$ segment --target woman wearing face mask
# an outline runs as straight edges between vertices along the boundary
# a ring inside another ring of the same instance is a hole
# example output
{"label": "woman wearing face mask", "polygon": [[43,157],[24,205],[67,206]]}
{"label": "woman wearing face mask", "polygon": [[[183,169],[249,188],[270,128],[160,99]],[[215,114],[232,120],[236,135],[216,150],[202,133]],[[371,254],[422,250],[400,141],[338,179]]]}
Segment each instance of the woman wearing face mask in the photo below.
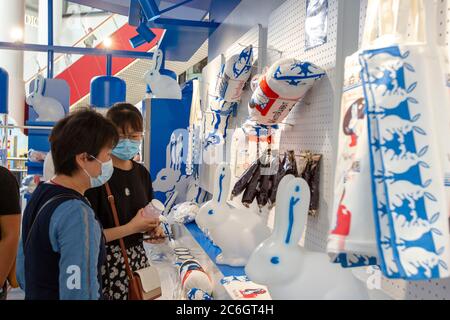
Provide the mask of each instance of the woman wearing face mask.
{"label": "woman wearing face mask", "polygon": [[[114,167],[114,172],[108,184],[114,197],[120,223],[120,227],[116,227],[105,186],[90,190],[86,194],[99,218],[105,230],[107,245],[107,261],[102,269],[103,293],[111,299],[118,300],[125,300],[128,296],[128,279],[118,239],[124,239],[131,268],[135,271],[149,266],[143,243],[143,233],[150,233],[153,238],[162,238],[164,233],[159,226],[159,221],[154,219],[154,225],[149,225],[148,220],[142,216],[143,209],[153,198],[153,190],[150,175],[146,168],[133,160],[140,150],[143,136],[143,118],[138,109],[131,104],[121,103],[113,106],[105,116],[115,124],[119,133],[119,142],[112,152],[112,159]],[[158,243],[164,240],[154,240],[153,243]]]}
{"label": "woman wearing face mask", "polygon": [[84,194],[87,189],[100,186],[109,180],[114,170],[110,154],[119,139],[114,125],[95,111],[84,110],[72,114],[57,123],[50,136],[51,149],[56,175],[49,181],[38,186],[34,192],[24,212],[22,224],[22,231],[17,262],[17,275],[21,287],[25,292],[25,299],[34,300],[87,300],[94,300],[102,298],[100,269],[105,257],[104,239],[101,226]]}

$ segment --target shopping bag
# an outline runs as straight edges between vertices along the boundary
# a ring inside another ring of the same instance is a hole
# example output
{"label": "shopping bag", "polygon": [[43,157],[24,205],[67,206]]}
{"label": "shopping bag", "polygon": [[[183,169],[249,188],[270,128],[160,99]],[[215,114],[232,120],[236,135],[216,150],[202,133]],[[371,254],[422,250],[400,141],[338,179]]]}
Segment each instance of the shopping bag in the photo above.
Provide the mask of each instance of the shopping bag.
{"label": "shopping bag", "polygon": [[[370,167],[368,133],[365,101],[361,78],[361,67],[359,61],[360,50],[354,54],[346,58],[343,92],[341,102],[337,158],[335,174],[332,229],[328,238],[327,250],[333,262],[341,264],[344,268],[357,267],[378,264],[378,257],[374,217],[372,210],[372,197]],[[369,35],[374,32],[376,15],[368,15],[366,19],[365,34],[364,39],[370,39]],[[368,10],[368,14],[376,3],[372,2]],[[369,45],[366,40],[361,47]]]}
{"label": "shopping bag", "polygon": [[[449,136],[449,97],[445,82],[445,72],[447,68],[441,50],[437,47],[436,14],[435,2],[431,0],[401,0],[397,1],[378,1],[379,6],[383,3],[397,4],[397,32],[391,36],[378,39],[378,45],[363,51],[360,55],[364,93],[366,103],[373,196],[372,202],[376,228],[376,234],[382,271],[388,278],[412,280],[425,280],[449,277],[450,245],[448,214],[448,206],[444,181],[448,161],[443,156],[447,149],[445,141]],[[407,40],[406,33],[402,33],[409,21],[419,21],[415,42]],[[425,34],[425,40],[419,38]]]}

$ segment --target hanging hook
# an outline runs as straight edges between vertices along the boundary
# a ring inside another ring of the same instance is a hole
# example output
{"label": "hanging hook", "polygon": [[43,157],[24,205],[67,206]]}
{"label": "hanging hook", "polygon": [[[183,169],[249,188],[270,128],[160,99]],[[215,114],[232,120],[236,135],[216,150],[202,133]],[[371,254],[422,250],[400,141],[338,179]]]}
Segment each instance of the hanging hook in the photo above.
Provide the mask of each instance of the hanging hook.
{"label": "hanging hook", "polygon": [[[267,48],[259,46],[253,46],[253,48],[260,49],[266,49],[272,51],[278,52],[280,55],[281,57],[283,53],[283,51],[276,49],[275,49],[271,47],[267,47]],[[250,45],[241,44],[243,43],[238,43],[239,46],[243,47],[247,47]]]}

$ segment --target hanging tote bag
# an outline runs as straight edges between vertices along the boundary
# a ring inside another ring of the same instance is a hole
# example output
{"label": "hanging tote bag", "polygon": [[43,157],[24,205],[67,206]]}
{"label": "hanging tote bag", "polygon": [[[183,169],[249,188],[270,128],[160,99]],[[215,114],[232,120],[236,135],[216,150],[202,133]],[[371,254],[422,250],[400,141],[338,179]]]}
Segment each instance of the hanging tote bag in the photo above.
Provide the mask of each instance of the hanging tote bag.
{"label": "hanging tote bag", "polygon": [[[412,280],[423,280],[444,278],[450,276],[448,267],[450,245],[447,201],[444,180],[447,165],[443,155],[446,149],[443,138],[449,137],[448,115],[449,99],[444,74],[447,67],[437,45],[435,1],[429,0],[385,0],[377,2],[379,10],[383,6],[397,9],[396,23],[382,23],[383,29],[393,25],[397,31],[373,41],[375,47],[363,51],[360,56],[364,93],[367,107],[373,196],[373,210],[375,214],[376,233],[382,271],[388,278]],[[415,40],[408,40],[406,29],[409,21],[418,22]],[[421,41],[425,34],[425,41]]]}
{"label": "hanging tote bag", "polygon": [[[339,129],[338,145],[333,206],[333,216],[332,229],[328,239],[327,250],[333,262],[341,264],[345,268],[351,268],[377,264],[377,244],[376,240],[374,216],[371,208],[372,197],[368,134],[366,109],[361,77],[361,67],[359,61],[360,50],[354,54],[346,58],[343,92],[341,102],[341,111]],[[374,20],[378,16],[368,13],[373,12],[375,2],[370,2],[367,13],[364,39],[369,39],[377,25]],[[370,43],[363,41],[362,48],[367,47]]]}

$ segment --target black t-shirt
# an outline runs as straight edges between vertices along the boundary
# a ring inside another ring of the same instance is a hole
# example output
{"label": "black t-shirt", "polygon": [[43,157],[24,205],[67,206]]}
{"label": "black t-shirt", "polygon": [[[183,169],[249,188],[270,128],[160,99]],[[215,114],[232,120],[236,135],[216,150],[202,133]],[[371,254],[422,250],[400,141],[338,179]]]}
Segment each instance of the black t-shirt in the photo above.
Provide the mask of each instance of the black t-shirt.
{"label": "black t-shirt", "polygon": [[19,186],[16,179],[12,173],[4,167],[0,166],[0,215],[4,215],[19,214],[21,213],[20,203],[20,199]]}
{"label": "black t-shirt", "polygon": [[[20,202],[20,197],[19,186],[16,179],[12,173],[4,167],[0,166],[0,215],[13,215],[21,213]],[[0,238],[1,240],[1,233]]]}
{"label": "black t-shirt", "polygon": [[[120,225],[124,225],[131,221],[138,211],[146,206],[153,198],[153,190],[150,175],[145,167],[133,161],[133,167],[130,171],[125,171],[114,167],[114,172],[108,183],[114,196],[119,218]],[[111,209],[107,198],[107,194],[105,186],[88,190],[84,195],[88,198],[104,229],[114,228],[115,226]],[[139,233],[124,238],[125,244],[127,248],[137,245],[142,241],[143,235]],[[119,241],[114,241],[108,244],[119,245]]]}

